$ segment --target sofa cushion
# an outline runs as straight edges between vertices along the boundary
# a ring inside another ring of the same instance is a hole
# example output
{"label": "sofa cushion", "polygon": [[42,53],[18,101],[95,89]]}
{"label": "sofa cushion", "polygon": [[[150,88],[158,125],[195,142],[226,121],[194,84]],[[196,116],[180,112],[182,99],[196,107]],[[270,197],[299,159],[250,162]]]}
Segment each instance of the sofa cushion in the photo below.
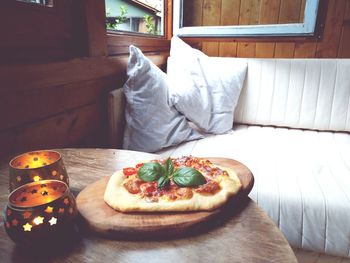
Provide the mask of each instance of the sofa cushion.
{"label": "sofa cushion", "polygon": [[234,58],[221,58],[209,57],[202,53],[198,50],[194,49],[177,37],[172,37],[171,44],[170,57],[168,58],[167,71],[168,75],[171,80],[170,91],[170,99],[176,109],[184,115],[202,130],[207,133],[219,134],[229,131],[232,127],[234,112],[243,84],[247,68],[246,60]]}
{"label": "sofa cushion", "polygon": [[127,71],[128,79],[123,88],[126,99],[126,108],[125,113],[126,125],[124,133],[124,137],[123,148],[126,149],[153,152],[162,148],[177,144],[183,141],[197,139],[202,137],[199,133],[192,129],[184,116],[178,113],[174,107],[169,106],[168,101],[168,82],[166,74],[142,54],[141,50],[133,46],[130,46],[130,56]]}
{"label": "sofa cushion", "polygon": [[235,113],[235,122],[247,124],[255,124],[321,130],[336,131],[350,131],[350,59],[247,59],[248,63],[248,70],[247,75]]}
{"label": "sofa cushion", "polygon": [[280,228],[292,246],[336,255],[349,256],[350,242],[350,225],[348,221],[350,217],[350,135],[346,133],[340,133],[309,131],[304,131],[295,129],[254,126],[238,125],[228,134],[210,136],[204,139],[185,143],[160,152],[164,157],[188,155],[225,157],[235,159],[247,165],[253,173],[255,178],[255,184],[249,196],[261,206]]}

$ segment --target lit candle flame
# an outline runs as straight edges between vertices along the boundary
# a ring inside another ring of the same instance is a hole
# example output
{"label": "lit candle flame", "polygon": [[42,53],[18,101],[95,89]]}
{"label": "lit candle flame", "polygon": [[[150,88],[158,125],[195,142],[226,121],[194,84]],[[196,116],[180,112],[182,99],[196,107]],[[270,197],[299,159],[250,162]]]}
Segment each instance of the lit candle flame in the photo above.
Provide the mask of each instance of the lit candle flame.
{"label": "lit candle flame", "polygon": [[41,177],[37,175],[33,177],[34,182],[35,181],[37,181],[41,180]]}

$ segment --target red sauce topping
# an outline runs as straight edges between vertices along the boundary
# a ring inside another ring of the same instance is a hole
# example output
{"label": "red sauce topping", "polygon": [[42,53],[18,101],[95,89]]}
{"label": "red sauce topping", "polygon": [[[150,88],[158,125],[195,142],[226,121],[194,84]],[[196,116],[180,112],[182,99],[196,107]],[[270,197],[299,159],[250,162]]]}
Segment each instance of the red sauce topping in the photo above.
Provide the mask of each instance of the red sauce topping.
{"label": "red sauce topping", "polygon": [[[176,159],[172,159],[175,169],[181,167],[185,166],[194,168],[201,172],[208,182],[195,188],[177,186],[173,181],[167,187],[160,189],[157,188],[157,182],[143,182],[137,175],[137,170],[144,164],[137,164],[135,168],[131,167],[125,168],[123,170],[124,175],[128,178],[124,184],[123,184],[127,191],[132,194],[140,194],[146,201],[153,202],[157,202],[160,197],[165,197],[170,200],[183,200],[192,198],[194,191],[200,194],[209,195],[213,195],[218,192],[221,188],[218,182],[214,180],[219,176],[228,176],[227,172],[217,167],[213,167],[211,162],[208,160],[197,158],[190,156],[186,156]],[[154,160],[162,164],[163,164],[167,161],[163,159],[161,160]]]}

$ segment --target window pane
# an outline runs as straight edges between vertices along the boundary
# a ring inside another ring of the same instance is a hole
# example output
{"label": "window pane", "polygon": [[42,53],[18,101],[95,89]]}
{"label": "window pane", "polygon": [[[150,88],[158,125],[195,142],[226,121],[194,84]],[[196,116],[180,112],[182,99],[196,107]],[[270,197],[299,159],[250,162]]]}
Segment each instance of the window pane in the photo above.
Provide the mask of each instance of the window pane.
{"label": "window pane", "polygon": [[164,35],[164,21],[163,17],[164,11],[164,0],[105,0],[106,8],[106,26],[108,30],[123,31],[141,33],[149,34],[154,35]]}
{"label": "window pane", "polygon": [[196,26],[226,26],[249,25],[277,24],[298,23],[303,23],[304,19],[304,11],[306,1],[302,0],[246,0],[242,1],[238,0],[183,0],[183,27]]}
{"label": "window pane", "polygon": [[18,0],[16,1],[23,2],[36,4],[52,7],[53,5],[53,0]]}

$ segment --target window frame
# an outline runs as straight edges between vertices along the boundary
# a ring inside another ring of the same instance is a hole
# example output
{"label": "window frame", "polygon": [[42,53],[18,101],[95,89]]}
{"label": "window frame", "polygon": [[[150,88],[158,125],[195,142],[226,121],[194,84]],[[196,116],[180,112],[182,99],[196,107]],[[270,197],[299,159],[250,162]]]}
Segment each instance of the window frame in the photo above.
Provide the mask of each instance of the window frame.
{"label": "window frame", "polygon": [[304,22],[302,23],[279,24],[257,25],[224,26],[200,26],[184,27],[182,26],[183,16],[183,0],[173,0],[173,25],[174,35],[181,37],[212,37],[216,38],[225,37],[245,37],[243,38],[252,37],[312,37],[317,36],[318,32],[317,27],[317,21],[319,10],[320,10],[321,0],[306,0],[304,15]]}
{"label": "window frame", "polygon": [[170,47],[170,43],[169,39],[171,38],[172,30],[172,0],[164,0],[164,12],[163,16],[164,30],[164,35],[155,35],[124,31],[115,31],[106,29],[107,39],[107,54],[110,56],[124,54],[129,54],[129,45],[134,45],[141,49],[144,52],[148,52],[169,51]]}

